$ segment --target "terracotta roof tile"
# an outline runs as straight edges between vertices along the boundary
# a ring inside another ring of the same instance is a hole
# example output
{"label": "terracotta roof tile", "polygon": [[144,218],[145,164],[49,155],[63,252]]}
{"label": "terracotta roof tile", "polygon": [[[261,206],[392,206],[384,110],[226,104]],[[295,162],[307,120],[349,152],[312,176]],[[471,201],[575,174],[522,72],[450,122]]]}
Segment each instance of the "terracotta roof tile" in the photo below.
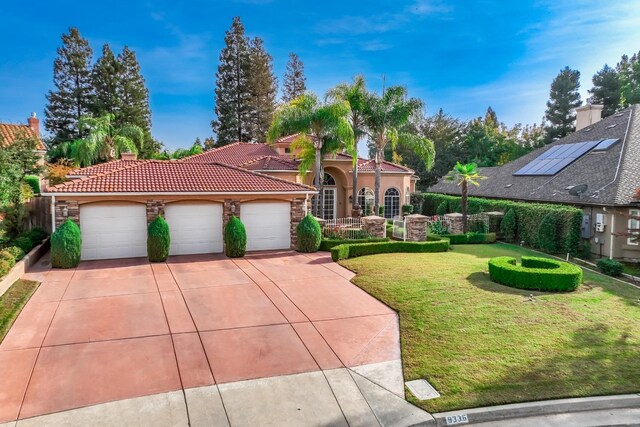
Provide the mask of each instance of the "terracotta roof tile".
{"label": "terracotta roof tile", "polygon": [[145,160],[123,160],[118,160],[102,163],[87,167],[83,168],[79,168],[74,170],[70,172],[67,176],[89,176],[101,173],[105,173],[113,171],[121,168],[127,166],[141,164]]}
{"label": "terracotta roof tile", "polygon": [[46,148],[38,134],[28,125],[8,124],[0,123],[0,146],[8,146],[14,143],[19,137],[32,138],[36,138],[38,142],[37,150],[46,150]]}
{"label": "terracotta roof tile", "polygon": [[124,165],[120,168],[61,184],[48,188],[47,193],[175,193],[186,192],[219,193],[268,192],[279,193],[311,191],[316,191],[313,187],[304,185],[235,167],[218,163],[206,163],[148,160],[134,164]]}
{"label": "terracotta roof tile", "polygon": [[278,156],[277,152],[265,144],[259,143],[251,143],[238,142],[209,150],[201,154],[191,156],[181,159],[180,162],[189,162],[208,163],[217,162],[237,166],[264,156]]}
{"label": "terracotta roof tile", "polygon": [[249,170],[262,171],[280,171],[284,170],[293,171],[298,171],[298,164],[293,160],[285,156],[264,156],[239,165],[241,167]]}

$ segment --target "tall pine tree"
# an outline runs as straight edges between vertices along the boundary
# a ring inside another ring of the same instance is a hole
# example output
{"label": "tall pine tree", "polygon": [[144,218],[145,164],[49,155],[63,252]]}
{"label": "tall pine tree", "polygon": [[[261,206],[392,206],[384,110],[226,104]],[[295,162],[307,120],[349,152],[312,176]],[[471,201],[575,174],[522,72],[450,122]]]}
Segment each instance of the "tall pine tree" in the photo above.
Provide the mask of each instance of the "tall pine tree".
{"label": "tall pine tree", "polygon": [[547,108],[545,114],[545,118],[548,123],[546,129],[547,135],[546,142],[548,143],[565,136],[575,130],[575,108],[581,105],[581,98],[579,92],[580,82],[579,84],[580,72],[577,70],[573,70],[566,66],[554,79],[550,88],[550,98],[547,102]]}
{"label": "tall pine tree", "polygon": [[306,78],[304,74],[304,66],[302,62],[296,54],[291,52],[289,55],[289,59],[283,81],[283,88],[282,102],[288,102],[303,94],[306,90]]}
{"label": "tall pine tree", "polygon": [[250,59],[251,53],[248,39],[245,35],[245,29],[239,17],[234,17],[231,28],[225,34],[225,46],[220,53],[219,64],[216,76],[215,101],[215,112],[216,118],[211,122],[213,130],[217,135],[217,145],[225,145],[238,141],[247,141],[251,140],[250,117],[251,108],[250,103],[251,96],[249,83],[250,75]]}
{"label": "tall pine tree", "polygon": [[117,58],[119,70],[119,83],[117,87],[117,95],[122,105],[116,117],[116,124],[132,124],[140,127],[145,133],[145,135],[150,135],[151,121],[151,112],[149,106],[149,94],[145,80],[140,72],[140,66],[138,62],[134,51],[125,46]]}
{"label": "tall pine tree", "polygon": [[120,85],[120,66],[114,54],[107,43],[102,47],[102,55],[96,62],[92,70],[91,79],[94,90],[94,99],[92,105],[91,112],[94,117],[100,117],[110,113],[116,116],[120,114],[121,102],[117,92]]}
{"label": "tall pine tree", "polygon": [[621,106],[626,107],[632,104],[640,103],[640,52],[629,57],[625,54],[617,65],[617,70],[619,74],[621,85],[621,96]]}
{"label": "tall pine tree", "polygon": [[71,27],[68,34],[62,34],[63,45],[57,49],[58,56],[54,62],[54,81],[55,89],[48,92],[44,126],[50,132],[54,134],[54,142],[69,141],[83,136],[78,125],[80,117],[90,112],[92,98],[91,65],[93,52],[87,40],[83,38],[77,28]]}
{"label": "tall pine tree", "polygon": [[250,51],[249,59],[250,61],[249,76],[248,83],[250,95],[249,101],[250,117],[249,129],[251,142],[264,142],[266,139],[266,133],[271,123],[272,116],[275,109],[275,101],[277,90],[277,80],[273,72],[272,57],[265,51],[262,38],[255,38],[249,43]]}
{"label": "tall pine tree", "polygon": [[619,108],[621,92],[621,83],[617,71],[605,64],[605,66],[595,74],[592,78],[593,87],[588,91],[591,95],[589,101],[593,104],[600,104],[604,106],[602,113],[603,118],[612,115]]}

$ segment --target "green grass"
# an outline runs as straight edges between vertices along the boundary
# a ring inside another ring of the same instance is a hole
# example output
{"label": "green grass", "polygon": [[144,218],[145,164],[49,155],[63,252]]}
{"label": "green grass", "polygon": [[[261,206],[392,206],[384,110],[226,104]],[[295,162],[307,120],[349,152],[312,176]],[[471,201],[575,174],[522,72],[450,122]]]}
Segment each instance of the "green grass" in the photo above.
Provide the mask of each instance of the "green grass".
{"label": "green grass", "polygon": [[640,277],[640,263],[627,263],[623,262],[623,272],[634,276]]}
{"label": "green grass", "polygon": [[[487,259],[497,256],[541,255],[515,245],[495,244],[490,245],[457,245],[447,253],[383,254],[344,260],[341,264],[357,273],[354,283],[399,312],[403,366],[406,380],[425,378],[442,394],[441,398],[421,402],[406,394],[414,403],[432,412],[545,399],[640,392],[640,289],[585,270],[583,283],[575,292],[553,294],[515,289],[490,282],[487,270]],[[532,293],[535,301],[527,301]]]}
{"label": "green grass", "polygon": [[39,282],[22,280],[17,280],[0,298],[0,343],[2,341],[24,306],[39,286]]}

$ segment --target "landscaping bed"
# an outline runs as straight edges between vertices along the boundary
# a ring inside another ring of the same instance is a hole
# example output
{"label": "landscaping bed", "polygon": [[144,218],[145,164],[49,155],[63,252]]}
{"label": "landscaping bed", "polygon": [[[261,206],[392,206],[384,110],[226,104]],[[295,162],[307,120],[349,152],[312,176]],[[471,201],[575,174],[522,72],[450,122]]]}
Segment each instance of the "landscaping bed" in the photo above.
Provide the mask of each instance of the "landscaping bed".
{"label": "landscaping bed", "polygon": [[408,393],[407,397],[414,403],[432,412],[527,401],[640,392],[640,289],[590,271],[583,271],[583,284],[575,292],[550,294],[511,288],[492,282],[487,271],[488,259],[500,256],[521,257],[541,254],[513,245],[498,243],[490,245],[463,245],[442,253],[383,254],[344,260],[341,264],[357,273],[354,283],[399,312],[403,364],[405,380],[425,378],[441,393],[442,397],[420,402]]}
{"label": "landscaping bed", "polygon": [[398,253],[402,252],[409,253],[421,253],[444,252],[449,249],[449,240],[445,238],[437,237],[428,239],[426,242],[408,242],[396,241],[363,243],[347,243],[336,246],[331,249],[331,254],[333,261],[344,260],[350,258],[366,255],[385,253]]}
{"label": "landscaping bed", "polygon": [[2,341],[24,306],[39,286],[39,282],[23,280],[17,280],[0,298],[0,343]]}

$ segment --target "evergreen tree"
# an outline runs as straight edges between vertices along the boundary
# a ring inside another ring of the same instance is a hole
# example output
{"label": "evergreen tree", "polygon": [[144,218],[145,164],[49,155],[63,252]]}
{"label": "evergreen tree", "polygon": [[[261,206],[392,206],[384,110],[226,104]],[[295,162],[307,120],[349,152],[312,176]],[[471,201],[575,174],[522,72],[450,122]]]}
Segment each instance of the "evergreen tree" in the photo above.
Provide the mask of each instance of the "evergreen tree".
{"label": "evergreen tree", "polygon": [[282,102],[288,102],[303,94],[306,90],[306,78],[304,74],[304,65],[297,55],[294,53],[289,53],[289,59],[283,81],[283,91]]}
{"label": "evergreen tree", "polygon": [[265,51],[262,39],[258,38],[254,38],[249,44],[250,52],[249,58],[250,62],[248,83],[250,95],[249,101],[250,117],[249,129],[251,142],[264,142],[272,117],[275,110],[275,99],[277,91],[277,80],[273,72],[272,57]]}
{"label": "evergreen tree", "polygon": [[122,107],[117,91],[120,85],[120,66],[114,54],[107,43],[102,47],[102,55],[96,62],[92,70],[91,79],[94,90],[94,98],[91,111],[94,117],[101,117],[110,114],[115,116],[120,114],[120,110]]}
{"label": "evergreen tree", "polygon": [[192,147],[199,147],[195,149],[198,150],[201,152],[203,151],[203,145],[199,137],[196,137],[196,138]]}
{"label": "evergreen tree", "polygon": [[591,95],[589,101],[593,104],[602,104],[604,107],[602,111],[603,118],[612,115],[619,108],[621,92],[621,83],[617,71],[605,64],[603,68],[596,73],[592,78],[593,87],[588,91]]}
{"label": "evergreen tree", "polygon": [[579,92],[580,82],[579,84],[580,72],[577,70],[573,70],[568,67],[564,67],[551,83],[550,94],[550,98],[546,105],[545,117],[548,124],[546,128],[547,136],[547,143],[563,137],[575,130],[575,108],[581,105],[581,100]]}
{"label": "evergreen tree", "polygon": [[225,145],[238,141],[247,141],[251,140],[250,125],[250,99],[251,95],[249,89],[250,63],[250,49],[249,42],[245,34],[244,27],[239,17],[235,17],[231,27],[225,34],[225,45],[220,54],[219,64],[216,76],[215,101],[215,109],[216,119],[212,121],[212,127],[217,136],[217,145]]}
{"label": "evergreen tree", "polygon": [[209,150],[215,147],[216,143],[215,139],[212,137],[206,137],[204,141],[204,148],[205,150]]}
{"label": "evergreen tree", "polygon": [[92,95],[91,72],[91,64],[93,52],[87,40],[83,38],[77,28],[71,27],[68,34],[62,34],[63,45],[57,49],[58,56],[54,62],[54,81],[55,89],[48,92],[44,126],[46,130],[54,134],[54,143],[83,137],[78,125],[81,116],[90,113]]}
{"label": "evergreen tree", "polygon": [[627,55],[623,55],[621,62],[616,66],[620,77],[621,87],[621,95],[620,93],[621,106],[626,107],[633,104],[640,103],[640,51],[629,58]]}
{"label": "evergreen tree", "polygon": [[138,62],[134,51],[125,46],[117,58],[119,69],[119,82],[117,92],[117,96],[122,104],[119,112],[116,116],[116,124],[129,124],[138,126],[145,131],[145,134],[150,134],[151,122],[151,112],[149,106],[149,94],[145,80],[140,72],[140,66]]}

